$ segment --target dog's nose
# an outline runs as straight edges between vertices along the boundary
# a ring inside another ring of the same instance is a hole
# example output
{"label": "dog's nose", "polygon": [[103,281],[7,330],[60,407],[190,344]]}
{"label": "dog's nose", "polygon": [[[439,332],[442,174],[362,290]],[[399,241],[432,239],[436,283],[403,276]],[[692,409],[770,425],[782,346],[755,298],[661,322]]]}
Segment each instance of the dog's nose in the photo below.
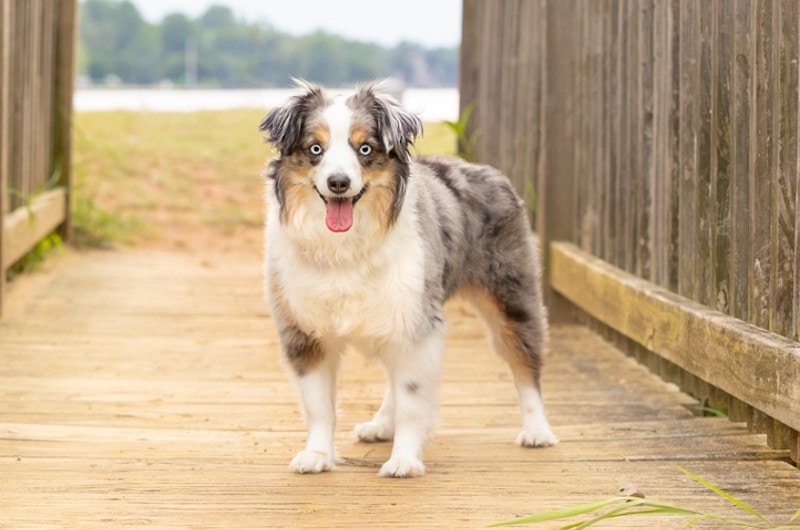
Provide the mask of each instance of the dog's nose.
{"label": "dog's nose", "polygon": [[329,176],[327,180],[327,184],[330,191],[336,194],[341,194],[346,192],[350,187],[350,179],[347,175],[343,174],[334,174]]}

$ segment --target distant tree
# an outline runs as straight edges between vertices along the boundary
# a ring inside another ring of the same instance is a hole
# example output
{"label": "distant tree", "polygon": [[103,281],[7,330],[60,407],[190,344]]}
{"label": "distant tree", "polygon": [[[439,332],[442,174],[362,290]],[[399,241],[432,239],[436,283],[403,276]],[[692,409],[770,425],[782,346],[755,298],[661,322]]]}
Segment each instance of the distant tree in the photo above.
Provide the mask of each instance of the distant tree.
{"label": "distant tree", "polygon": [[237,23],[233,13],[229,7],[216,5],[208,8],[204,14],[199,17],[198,24],[204,29],[211,30],[213,31],[235,26]]}
{"label": "distant tree", "polygon": [[323,31],[296,38],[265,24],[253,24],[237,19],[229,7],[214,5],[194,20],[178,13],[167,15],[159,24],[150,24],[141,17],[134,4],[127,0],[82,0],[80,14],[80,73],[86,74],[95,82],[102,82],[111,74],[130,84],[149,84],[165,79],[181,84],[186,74],[187,47],[197,52],[197,81],[206,86],[240,87],[255,86],[289,86],[291,75],[330,85],[342,85],[392,75],[408,86],[455,85],[457,71],[457,48],[429,50],[415,44],[405,43],[390,49],[374,44],[350,41]]}
{"label": "distant tree", "polygon": [[151,83],[158,80],[159,72],[159,45],[154,27],[143,20],[135,6],[129,0],[119,3],[106,0],[88,0],[82,4],[81,19],[81,35],[87,57],[86,60],[87,72],[93,81],[101,81],[110,75],[114,75],[129,83]]}
{"label": "distant tree", "polygon": [[184,53],[186,44],[189,39],[195,37],[197,33],[194,23],[184,15],[179,13],[174,13],[166,16],[162,21],[160,25],[161,43],[162,51],[166,53]]}

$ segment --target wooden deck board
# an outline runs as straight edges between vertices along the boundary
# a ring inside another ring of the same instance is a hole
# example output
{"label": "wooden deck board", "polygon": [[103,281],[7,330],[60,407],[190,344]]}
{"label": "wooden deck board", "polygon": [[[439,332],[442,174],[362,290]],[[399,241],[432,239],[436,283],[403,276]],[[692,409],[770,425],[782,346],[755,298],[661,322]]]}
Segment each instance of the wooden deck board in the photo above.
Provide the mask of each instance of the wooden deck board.
{"label": "wooden deck board", "polygon": [[[515,393],[506,366],[489,352],[479,323],[465,307],[455,302],[448,309],[449,328],[440,426],[427,451],[428,475],[416,480],[389,480],[376,477],[377,468],[389,454],[390,444],[356,444],[351,428],[375,412],[384,386],[380,369],[356,354],[346,356],[341,379],[338,448],[344,462],[331,474],[298,477],[288,471],[287,463],[305,439],[294,388],[281,362],[274,330],[262,300],[259,259],[245,256],[223,262],[186,255],[138,251],[68,254],[52,270],[13,283],[10,292],[10,309],[0,328],[0,526],[116,527],[152,525],[166,528],[261,527],[277,528],[476,527],[539,510],[591,501],[615,495],[622,484],[634,483],[646,496],[728,516],[737,514],[734,509],[675,470],[677,464],[702,475],[778,520],[788,518],[800,504],[800,471],[782,461],[785,453],[767,448],[762,437],[724,419],[694,417],[691,399],[660,380],[582,327],[554,327],[543,382],[550,419],[562,443],[550,449],[521,449],[512,444],[519,425]],[[686,518],[616,519],[609,528],[681,528]]]}

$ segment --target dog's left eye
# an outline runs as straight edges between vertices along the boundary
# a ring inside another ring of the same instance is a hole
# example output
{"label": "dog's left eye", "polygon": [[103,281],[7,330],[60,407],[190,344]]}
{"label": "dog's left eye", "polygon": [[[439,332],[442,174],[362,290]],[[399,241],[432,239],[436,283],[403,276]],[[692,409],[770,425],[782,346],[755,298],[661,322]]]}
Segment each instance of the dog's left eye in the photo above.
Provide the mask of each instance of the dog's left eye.
{"label": "dog's left eye", "polygon": [[366,144],[362,144],[359,149],[359,154],[363,156],[366,156],[372,153],[372,149],[370,145]]}
{"label": "dog's left eye", "polygon": [[317,156],[321,155],[323,151],[322,147],[318,144],[312,144],[314,145],[310,146],[309,150],[312,155]]}

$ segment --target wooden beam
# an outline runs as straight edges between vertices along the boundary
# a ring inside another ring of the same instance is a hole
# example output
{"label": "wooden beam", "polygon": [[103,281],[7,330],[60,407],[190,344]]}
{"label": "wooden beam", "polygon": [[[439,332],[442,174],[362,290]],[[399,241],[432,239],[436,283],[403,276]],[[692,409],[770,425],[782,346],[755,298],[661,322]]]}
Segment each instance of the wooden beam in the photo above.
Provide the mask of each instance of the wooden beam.
{"label": "wooden beam", "polygon": [[[60,173],[58,183],[66,192],[68,206],[71,193],[71,161],[73,97],[75,78],[75,55],[77,27],[76,20],[77,1],[73,0],[63,0],[58,3],[58,20],[56,48],[54,111],[53,121],[54,125],[52,155],[53,166]],[[59,230],[61,237],[67,242],[72,234],[71,211],[68,207]]]}
{"label": "wooden beam", "polygon": [[28,252],[41,240],[63,223],[67,209],[67,197],[65,188],[59,187],[40,194],[28,206],[19,208],[7,215],[4,221],[2,238],[3,244],[2,257],[4,261],[0,265],[4,271]]}
{"label": "wooden beam", "polygon": [[5,295],[6,271],[2,264],[5,263],[4,242],[4,228],[6,211],[9,207],[8,198],[10,146],[10,121],[9,117],[11,109],[10,100],[10,75],[11,53],[10,36],[12,25],[12,2],[1,2],[0,7],[0,316],[2,316],[3,303]]}
{"label": "wooden beam", "polygon": [[552,288],[593,317],[696,376],[796,430],[800,430],[800,343],[770,332],[702,305],[616,268],[569,243],[555,242],[551,244],[550,279]]}
{"label": "wooden beam", "polygon": [[[573,43],[575,29],[573,25],[575,2],[558,1],[545,3],[546,14],[542,30],[545,54],[541,81],[545,87],[542,102],[544,131],[540,134],[541,152],[537,192],[540,198],[537,202],[537,229],[543,243],[541,250],[543,255],[544,277],[551,275],[548,242],[570,238],[575,232],[574,220],[575,202],[575,179],[573,161],[573,125],[572,120],[573,96],[571,88],[574,71]],[[550,289],[549,282],[544,282],[544,298],[552,321],[556,323],[572,320],[569,304]]]}

